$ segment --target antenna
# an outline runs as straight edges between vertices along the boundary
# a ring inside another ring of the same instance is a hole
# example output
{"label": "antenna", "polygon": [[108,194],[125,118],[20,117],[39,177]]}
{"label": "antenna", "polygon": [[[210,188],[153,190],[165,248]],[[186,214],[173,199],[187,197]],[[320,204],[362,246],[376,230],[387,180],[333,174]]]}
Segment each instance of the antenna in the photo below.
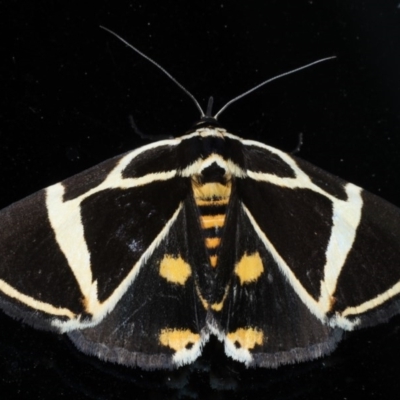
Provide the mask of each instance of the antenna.
{"label": "antenna", "polygon": [[214,98],[210,97],[207,108],[206,115],[204,112],[199,103],[194,96],[167,71],[160,65],[148,56],[143,53],[120,36],[111,30],[101,25],[100,28],[110,33],[141,56],[150,62],[163,72],[168,77],[190,97],[200,112],[202,120],[209,118],[217,120],[218,116],[227,109],[230,105],[267,84],[281,78],[325,61],[336,58],[336,56],[327,57],[286,72],[266,80],[245,92],[239,95],[228,102],[212,117],[211,112]]}
{"label": "antenna", "polygon": [[217,119],[220,114],[227,109],[230,105],[251,93],[265,85],[273,81],[283,77],[294,73],[312,66],[325,61],[336,58],[336,56],[332,56],[330,57],[324,58],[305,65],[303,66],[289,71],[278,75],[267,80],[259,84],[247,91],[234,98],[227,103],[215,114],[214,118]]}
{"label": "antenna", "polygon": [[113,35],[126,45],[132,49],[141,56],[150,62],[163,72],[166,75],[191,98],[200,112],[202,118],[205,116],[204,112],[195,97],[181,84],[167,71],[160,65],[148,56],[143,53],[124,39],[114,32],[107,28],[103,26],[100,26],[100,28],[108,32]]}

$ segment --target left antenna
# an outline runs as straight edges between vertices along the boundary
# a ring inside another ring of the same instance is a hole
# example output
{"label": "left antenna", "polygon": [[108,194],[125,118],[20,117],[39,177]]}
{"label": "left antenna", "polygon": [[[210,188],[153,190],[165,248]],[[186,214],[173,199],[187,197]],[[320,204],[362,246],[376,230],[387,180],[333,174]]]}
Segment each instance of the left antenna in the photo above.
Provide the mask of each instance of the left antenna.
{"label": "left antenna", "polygon": [[141,56],[150,62],[158,68],[189,96],[195,104],[199,111],[200,111],[201,117],[204,117],[205,115],[199,103],[193,95],[181,84],[165,69],[162,66],[145,54],[143,53],[116,33],[107,28],[101,25],[100,28],[108,32],[117,38],[122,42]]}

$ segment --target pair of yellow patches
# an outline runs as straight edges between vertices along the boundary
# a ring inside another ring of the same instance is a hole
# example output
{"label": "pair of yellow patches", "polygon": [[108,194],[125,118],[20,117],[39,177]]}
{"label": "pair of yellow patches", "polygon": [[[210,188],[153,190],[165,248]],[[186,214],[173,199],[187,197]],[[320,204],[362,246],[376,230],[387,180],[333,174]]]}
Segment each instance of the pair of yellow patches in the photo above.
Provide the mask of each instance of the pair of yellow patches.
{"label": "pair of yellow patches", "polygon": [[[170,348],[178,352],[185,349],[191,349],[194,345],[200,341],[200,335],[192,332],[188,329],[164,329],[160,331],[159,340],[162,345]],[[256,328],[247,327],[249,328],[240,328],[235,331],[228,334],[227,339],[233,343],[235,347],[248,350],[252,350],[257,345],[261,346],[264,341],[264,336],[262,331]]]}
{"label": "pair of yellow patches", "polygon": [[[190,265],[183,260],[180,256],[176,257],[166,254],[160,263],[159,274],[169,282],[177,284],[184,285],[189,277],[191,276],[192,272]],[[254,282],[260,277],[264,270],[263,263],[258,251],[249,255],[246,252],[235,266],[234,272],[239,278],[241,285]]]}

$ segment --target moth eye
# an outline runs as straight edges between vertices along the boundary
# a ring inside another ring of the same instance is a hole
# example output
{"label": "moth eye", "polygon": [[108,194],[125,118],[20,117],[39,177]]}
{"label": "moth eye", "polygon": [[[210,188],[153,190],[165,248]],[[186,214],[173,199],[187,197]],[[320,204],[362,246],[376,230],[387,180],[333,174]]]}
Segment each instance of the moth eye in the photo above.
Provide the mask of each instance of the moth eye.
{"label": "moth eye", "polygon": [[193,349],[194,343],[192,342],[190,342],[186,344],[185,348],[188,350],[190,350],[192,347]]}
{"label": "moth eye", "polygon": [[241,349],[241,343],[240,345],[239,341],[235,341],[234,344],[235,347],[239,349],[240,347]]}

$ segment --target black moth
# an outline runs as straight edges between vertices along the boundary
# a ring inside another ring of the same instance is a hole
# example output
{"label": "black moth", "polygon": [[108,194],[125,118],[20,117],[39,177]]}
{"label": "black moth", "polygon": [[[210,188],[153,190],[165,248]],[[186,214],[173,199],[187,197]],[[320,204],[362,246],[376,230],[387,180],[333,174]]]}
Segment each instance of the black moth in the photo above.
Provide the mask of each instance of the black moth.
{"label": "black moth", "polygon": [[199,125],[182,137],[159,141],[114,158],[21,200],[0,212],[0,307],[8,314],[36,327],[66,333],[81,351],[115,363],[146,368],[172,368],[195,361],[211,334],[223,342],[227,355],[249,366],[272,367],[316,358],[332,352],[344,331],[379,323],[397,313],[400,288],[400,211],[389,203],[304,161],[261,143],[242,139],[219,127],[215,118],[210,117],[210,108]]}

